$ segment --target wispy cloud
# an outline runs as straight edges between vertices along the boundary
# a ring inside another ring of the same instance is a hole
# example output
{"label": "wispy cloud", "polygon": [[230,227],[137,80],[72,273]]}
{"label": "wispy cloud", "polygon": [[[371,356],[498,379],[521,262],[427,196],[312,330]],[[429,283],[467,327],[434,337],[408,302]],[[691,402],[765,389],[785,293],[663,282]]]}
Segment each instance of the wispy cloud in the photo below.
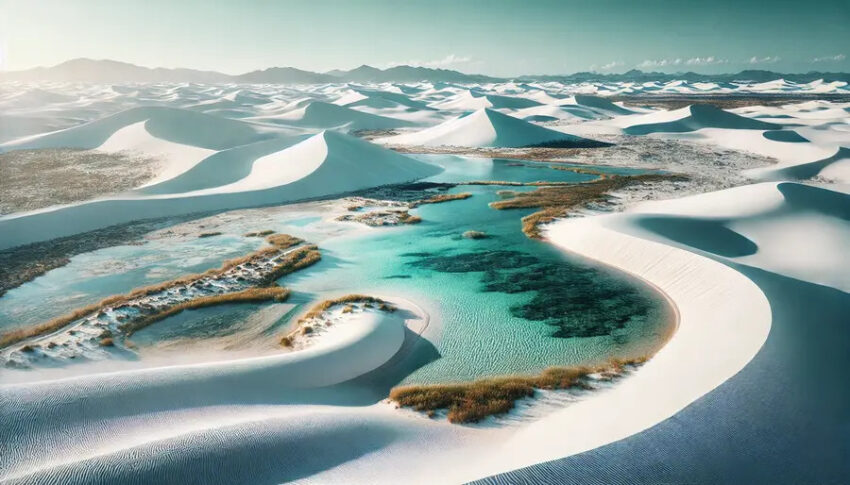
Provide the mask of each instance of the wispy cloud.
{"label": "wispy cloud", "polygon": [[820,57],[816,57],[811,60],[812,63],[827,62],[837,62],[845,60],[846,56],[843,54],[836,54],[838,55]]}
{"label": "wispy cloud", "polygon": [[683,61],[679,58],[674,59],[667,59],[649,60],[645,60],[636,65],[640,68],[661,67],[681,65]]}
{"label": "wispy cloud", "polygon": [[762,57],[754,56],[749,59],[748,64],[772,64],[780,61],[782,59],[778,56],[768,56]]}
{"label": "wispy cloud", "polygon": [[590,70],[593,71],[609,71],[625,65],[625,63],[621,61],[612,61],[608,63],[600,66],[596,65],[591,65]]}
{"label": "wispy cloud", "polygon": [[680,58],[645,60],[638,64],[637,65],[638,68],[654,68],[676,66],[684,65],[691,66],[728,64],[729,60],[720,58],[713,56],[709,56],[705,57],[696,57],[684,59]]}
{"label": "wispy cloud", "polygon": [[450,54],[445,57],[440,59],[426,61],[418,60],[413,60],[402,62],[397,62],[389,63],[386,67],[393,67],[402,65],[406,65],[418,67],[443,68],[447,68],[462,65],[474,64],[473,59],[467,56],[462,56],[454,54]]}
{"label": "wispy cloud", "polygon": [[706,65],[727,64],[730,62],[726,59],[722,59],[712,56],[706,57],[696,57],[688,59],[685,62],[686,65]]}

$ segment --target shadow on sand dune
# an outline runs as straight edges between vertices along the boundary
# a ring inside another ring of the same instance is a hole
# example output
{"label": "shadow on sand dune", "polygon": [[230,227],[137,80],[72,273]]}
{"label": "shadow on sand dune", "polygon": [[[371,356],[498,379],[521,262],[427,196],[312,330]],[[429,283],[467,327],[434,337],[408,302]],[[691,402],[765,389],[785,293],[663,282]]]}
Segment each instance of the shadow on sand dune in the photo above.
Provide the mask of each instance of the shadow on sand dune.
{"label": "shadow on sand dune", "polygon": [[728,221],[662,216],[654,216],[650,217],[641,217],[638,221],[638,225],[657,234],[697,249],[726,257],[739,257],[755,254],[759,248],[754,242],[742,235],[728,228],[724,224]]}
{"label": "shadow on sand dune", "polygon": [[216,484],[275,484],[300,479],[384,448],[394,440],[397,432],[390,426],[371,421],[332,423],[321,417],[299,416],[297,430],[278,419],[271,419],[266,422],[225,427],[212,433],[189,434],[163,440],[158,440],[98,457],[42,470],[4,482],[9,484],[40,483],[135,484],[184,484],[193,483]]}

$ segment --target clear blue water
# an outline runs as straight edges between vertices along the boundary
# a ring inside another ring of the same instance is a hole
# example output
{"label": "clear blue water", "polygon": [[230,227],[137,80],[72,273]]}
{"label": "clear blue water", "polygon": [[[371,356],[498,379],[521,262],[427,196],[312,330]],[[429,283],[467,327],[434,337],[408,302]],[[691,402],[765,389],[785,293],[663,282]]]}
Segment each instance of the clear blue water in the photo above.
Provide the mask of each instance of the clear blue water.
{"label": "clear blue water", "polygon": [[[548,244],[527,238],[521,231],[520,219],[532,210],[497,211],[487,205],[500,197],[495,192],[516,187],[463,185],[448,192],[471,192],[471,199],[421,206],[413,211],[424,220],[419,225],[362,230],[357,226],[322,221],[322,210],[316,205],[286,210],[256,210],[218,216],[225,222],[214,229],[226,234],[202,239],[188,237],[154,240],[143,245],[108,248],[75,257],[70,264],[11,291],[0,300],[0,320],[6,329],[36,323],[112,294],[208,268],[260,246],[261,239],[241,237],[244,232],[271,229],[296,235],[318,244],[324,257],[319,264],[285,278],[282,283],[294,291],[290,302],[300,305],[296,311],[328,297],[354,292],[401,296],[417,303],[433,317],[426,335],[433,343],[441,357],[411,374],[406,382],[440,382],[519,372],[535,372],[549,366],[592,363],[617,355],[640,355],[657,345],[666,329],[667,310],[659,296],[633,281],[568,256]],[[446,170],[428,181],[455,182],[475,180],[548,181],[591,181],[591,175],[549,169],[545,163],[425,155],[424,159],[442,165]],[[140,340],[178,337],[169,325],[174,325],[190,334],[203,334],[205,321],[226,333],[229,320],[237,324],[261,309],[256,305],[238,305],[182,314],[151,327],[147,337],[140,331]],[[473,240],[460,236],[467,230],[483,231],[491,237]],[[275,330],[285,324],[291,313],[270,324]]]}

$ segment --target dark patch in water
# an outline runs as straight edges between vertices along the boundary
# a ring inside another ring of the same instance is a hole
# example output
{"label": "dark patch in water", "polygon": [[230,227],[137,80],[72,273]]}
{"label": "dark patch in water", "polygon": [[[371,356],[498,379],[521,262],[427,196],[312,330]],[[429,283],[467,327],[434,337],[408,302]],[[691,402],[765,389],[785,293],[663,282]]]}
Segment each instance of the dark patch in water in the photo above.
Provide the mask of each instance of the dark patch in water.
{"label": "dark patch in water", "polygon": [[403,257],[408,257],[425,258],[433,255],[431,254],[433,253],[425,252],[408,252],[404,253],[401,253],[400,256]]}
{"label": "dark patch in water", "polygon": [[401,274],[397,274],[399,275],[394,275],[386,276],[385,279],[409,279],[413,277],[411,275]]}
{"label": "dark patch in water", "polygon": [[518,251],[495,250],[425,257],[409,263],[413,266],[447,273],[482,272],[482,291],[512,294],[534,292],[529,301],[510,308],[514,316],[535,321],[541,321],[557,328],[551,336],[562,338],[610,336],[632,324],[640,324],[646,320],[654,308],[654,304],[639,289],[598,270],[561,261],[542,261],[538,258]]}
{"label": "dark patch in water", "polygon": [[476,272],[501,269],[511,269],[520,268],[540,262],[537,258],[518,251],[497,250],[447,255],[430,255],[426,253],[418,260],[408,263],[413,266],[448,273]]}

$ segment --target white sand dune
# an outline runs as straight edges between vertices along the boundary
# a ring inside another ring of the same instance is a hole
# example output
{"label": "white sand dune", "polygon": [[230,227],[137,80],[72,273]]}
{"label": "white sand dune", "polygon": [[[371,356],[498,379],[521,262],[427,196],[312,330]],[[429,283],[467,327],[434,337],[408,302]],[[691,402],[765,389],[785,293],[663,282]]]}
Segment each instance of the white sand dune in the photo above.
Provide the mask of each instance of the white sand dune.
{"label": "white sand dune", "polygon": [[8,114],[4,113],[0,115],[0,144],[5,143],[20,138],[63,129],[81,123],[79,119],[46,115],[36,115],[38,116]]}
{"label": "white sand dune", "polygon": [[[377,311],[367,311],[350,316],[347,322],[336,326],[309,348],[291,353],[229,361],[153,368],[3,386],[3,422],[15,431],[10,434],[4,433],[9,447],[0,457],[3,481],[22,473],[27,481],[46,481],[55,473],[68,473],[67,467],[79,469],[72,474],[83,473],[107,457],[148,444],[157,445],[171,438],[253,420],[262,422],[263,415],[251,412],[251,404],[301,404],[305,407],[357,401],[359,396],[339,390],[335,393],[322,390],[375,370],[396,354],[405,340],[405,321],[400,315]],[[133,432],[117,436],[110,430],[114,425]],[[241,415],[227,414],[225,406],[238,409],[241,404],[244,410]],[[332,419],[327,426],[347,425],[343,419]],[[90,403],[82,412],[74,403],[80,400]],[[25,414],[18,417],[5,414],[14,409]],[[73,435],[54,425],[63,422],[62,428],[76,430]],[[182,412],[183,408],[197,410],[195,416]],[[269,400],[269,386],[275,388]],[[45,446],[51,449],[50,453],[42,453]]]}
{"label": "white sand dune", "polygon": [[[350,136],[333,132],[323,132],[280,152],[254,160],[248,173],[241,179],[223,185],[186,192],[173,193],[180,183],[173,184],[169,193],[154,195],[142,190],[123,197],[109,198],[8,216],[0,218],[0,249],[79,233],[135,220],[266,205],[323,197],[384,185],[411,181],[439,173],[438,167],[404,156]],[[216,170],[218,164],[201,162],[197,166],[199,180],[222,180],[215,177],[203,177],[203,171]]]}
{"label": "white sand dune", "polygon": [[438,110],[457,111],[469,111],[485,109],[499,109],[516,110],[540,105],[541,103],[532,99],[517,97],[478,93],[474,92],[470,90],[466,90],[451,98],[445,101],[432,104],[430,106]]}
{"label": "white sand dune", "polygon": [[822,179],[828,181],[844,183],[850,182],[850,173],[848,173],[848,146],[850,146],[850,133],[832,129],[826,137],[819,132],[806,131],[802,128],[764,131],[747,129],[703,128],[687,133],[656,134],[664,137],[702,143],[709,145],[750,152],[777,159],[777,164],[747,171],[746,175],[756,180],[769,181]]}
{"label": "white sand dune", "polygon": [[400,127],[413,126],[411,122],[390,117],[377,115],[322,101],[312,101],[304,106],[283,114],[251,118],[255,121],[307,128],[322,129],[332,129],[342,131],[375,130],[391,129]]}
{"label": "white sand dune", "polygon": [[89,123],[59,131],[20,139],[0,145],[0,151],[20,149],[53,148],[72,148],[93,149],[102,145],[119,130],[128,126],[143,122],[146,131],[153,137],[175,143],[214,150],[219,150],[260,140],[268,136],[260,130],[246,123],[176,108],[158,107],[133,108]]}
{"label": "white sand dune", "polygon": [[[577,94],[573,98],[574,104],[583,107],[589,108],[597,112],[600,112],[614,116],[617,115],[626,115],[635,113],[637,110],[631,110],[618,105],[603,97],[589,95]],[[566,104],[573,104],[571,103],[563,103]]]}
{"label": "white sand dune", "polygon": [[213,154],[214,150],[171,142],[154,137],[145,129],[146,121],[141,121],[120,129],[95,150],[106,153],[127,153],[152,158],[161,163],[162,167],[155,178],[146,183],[145,186],[153,185],[172,178],[187,171],[205,158]]}
{"label": "white sand dune", "polygon": [[409,96],[401,92],[394,92],[361,88],[355,90],[356,96],[353,94],[347,98],[338,100],[334,103],[352,108],[361,107],[373,108],[378,110],[383,109],[397,110],[400,107],[415,110],[434,110],[423,102],[414,100]]}
{"label": "white sand dune", "polygon": [[514,111],[510,114],[515,117],[523,120],[540,122],[560,120],[576,120],[576,121],[593,118],[593,114],[589,112],[584,113],[571,107],[554,105],[540,105]]}
{"label": "white sand dune", "polygon": [[255,161],[261,158],[273,155],[307,139],[311,135],[298,135],[294,136],[277,136],[271,139],[216,152],[200,161],[184,172],[174,177],[154,183],[150,183],[136,190],[135,193],[147,195],[177,194],[203,190],[236,183],[249,175],[252,171]]}
{"label": "white sand dune", "polygon": [[624,133],[632,135],[644,135],[658,132],[675,133],[696,131],[702,128],[717,128],[747,130],[767,130],[782,129],[780,125],[743,117],[710,105],[694,105],[678,110],[658,114],[654,113],[630,119],[628,125],[623,129]]}
{"label": "white sand dune", "polygon": [[523,147],[548,145],[565,146],[601,146],[601,143],[552,130],[488,109],[481,109],[476,112],[447,121],[439,125],[417,132],[376,139],[378,143],[393,145],[434,146],[497,147]]}

